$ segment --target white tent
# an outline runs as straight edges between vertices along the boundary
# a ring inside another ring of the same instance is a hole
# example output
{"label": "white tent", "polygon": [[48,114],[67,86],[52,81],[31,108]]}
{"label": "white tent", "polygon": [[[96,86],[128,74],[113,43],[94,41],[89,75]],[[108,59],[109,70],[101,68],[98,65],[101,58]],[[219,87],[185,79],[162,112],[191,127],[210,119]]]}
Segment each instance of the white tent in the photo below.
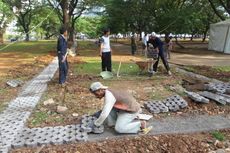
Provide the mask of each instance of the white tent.
{"label": "white tent", "polygon": [[211,24],[210,27],[210,33],[209,44],[208,49],[210,50],[214,50],[216,51],[225,53],[230,54],[230,19],[214,24]]}

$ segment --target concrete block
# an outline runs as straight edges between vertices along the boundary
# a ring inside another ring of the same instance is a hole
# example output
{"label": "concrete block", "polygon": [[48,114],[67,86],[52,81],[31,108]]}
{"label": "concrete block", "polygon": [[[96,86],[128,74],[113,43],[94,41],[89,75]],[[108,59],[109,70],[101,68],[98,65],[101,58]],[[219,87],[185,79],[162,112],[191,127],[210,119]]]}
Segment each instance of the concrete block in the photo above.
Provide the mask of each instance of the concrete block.
{"label": "concrete block", "polygon": [[194,101],[200,103],[209,103],[209,99],[206,98],[202,96],[197,93],[193,92],[190,92],[186,91],[187,96],[193,100]]}
{"label": "concrete block", "polygon": [[197,93],[205,97],[213,100],[217,102],[218,103],[223,104],[221,105],[226,105],[226,101],[227,101],[225,97],[206,91],[201,92]]}
{"label": "concrete block", "polygon": [[78,132],[80,133],[76,133],[75,137],[76,135],[76,140],[81,141],[87,141],[88,137],[88,134],[84,132]]}
{"label": "concrete block", "polygon": [[152,107],[154,106],[150,107],[149,111],[152,113],[156,114],[160,113],[160,109],[156,107]]}
{"label": "concrete block", "polygon": [[180,110],[180,107],[177,105],[171,105],[167,108],[169,108],[169,110],[175,112]]}

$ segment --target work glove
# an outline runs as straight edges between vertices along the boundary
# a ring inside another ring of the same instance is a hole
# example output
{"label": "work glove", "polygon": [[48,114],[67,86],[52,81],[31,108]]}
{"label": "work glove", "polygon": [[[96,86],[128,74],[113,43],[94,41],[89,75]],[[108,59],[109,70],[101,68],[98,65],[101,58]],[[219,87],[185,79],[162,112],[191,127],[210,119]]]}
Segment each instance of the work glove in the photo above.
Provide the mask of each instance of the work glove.
{"label": "work glove", "polygon": [[100,111],[96,112],[91,116],[93,116],[97,118],[99,118],[100,115],[102,111],[101,109]]}
{"label": "work glove", "polygon": [[94,121],[93,121],[89,123],[85,126],[82,126],[81,129],[83,131],[89,133],[93,132],[95,129],[96,128],[98,127],[94,124]]}

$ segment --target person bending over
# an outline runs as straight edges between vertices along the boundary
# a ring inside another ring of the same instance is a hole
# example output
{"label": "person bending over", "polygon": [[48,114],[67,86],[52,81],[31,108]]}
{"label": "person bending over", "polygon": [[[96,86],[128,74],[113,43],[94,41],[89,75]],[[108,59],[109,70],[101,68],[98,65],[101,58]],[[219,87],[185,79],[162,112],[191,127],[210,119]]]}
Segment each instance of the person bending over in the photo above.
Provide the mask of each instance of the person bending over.
{"label": "person bending over", "polygon": [[100,99],[104,98],[104,105],[99,117],[94,123],[94,126],[99,126],[103,124],[105,120],[106,121],[108,126],[110,127],[114,127],[115,131],[118,133],[136,133],[141,132],[145,134],[149,132],[152,128],[150,125],[150,127],[146,127],[146,123],[145,121],[135,120],[140,112],[141,112],[141,108],[140,105],[133,96],[129,93],[125,91],[119,90],[115,90],[107,87],[103,85],[99,82],[95,82],[90,85],[90,90],[96,97]]}

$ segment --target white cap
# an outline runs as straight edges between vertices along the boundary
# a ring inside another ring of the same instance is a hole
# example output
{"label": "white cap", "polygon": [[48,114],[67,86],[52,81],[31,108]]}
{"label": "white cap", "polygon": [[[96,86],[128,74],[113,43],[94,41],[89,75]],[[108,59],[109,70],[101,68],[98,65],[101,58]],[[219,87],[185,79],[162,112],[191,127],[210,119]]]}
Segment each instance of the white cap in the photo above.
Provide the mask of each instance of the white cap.
{"label": "white cap", "polygon": [[107,86],[103,86],[100,82],[95,82],[93,83],[92,83],[90,87],[91,91],[93,91],[93,92],[98,90],[101,89],[107,89],[108,87]]}
{"label": "white cap", "polygon": [[156,36],[156,33],[154,32],[151,33],[152,36]]}

